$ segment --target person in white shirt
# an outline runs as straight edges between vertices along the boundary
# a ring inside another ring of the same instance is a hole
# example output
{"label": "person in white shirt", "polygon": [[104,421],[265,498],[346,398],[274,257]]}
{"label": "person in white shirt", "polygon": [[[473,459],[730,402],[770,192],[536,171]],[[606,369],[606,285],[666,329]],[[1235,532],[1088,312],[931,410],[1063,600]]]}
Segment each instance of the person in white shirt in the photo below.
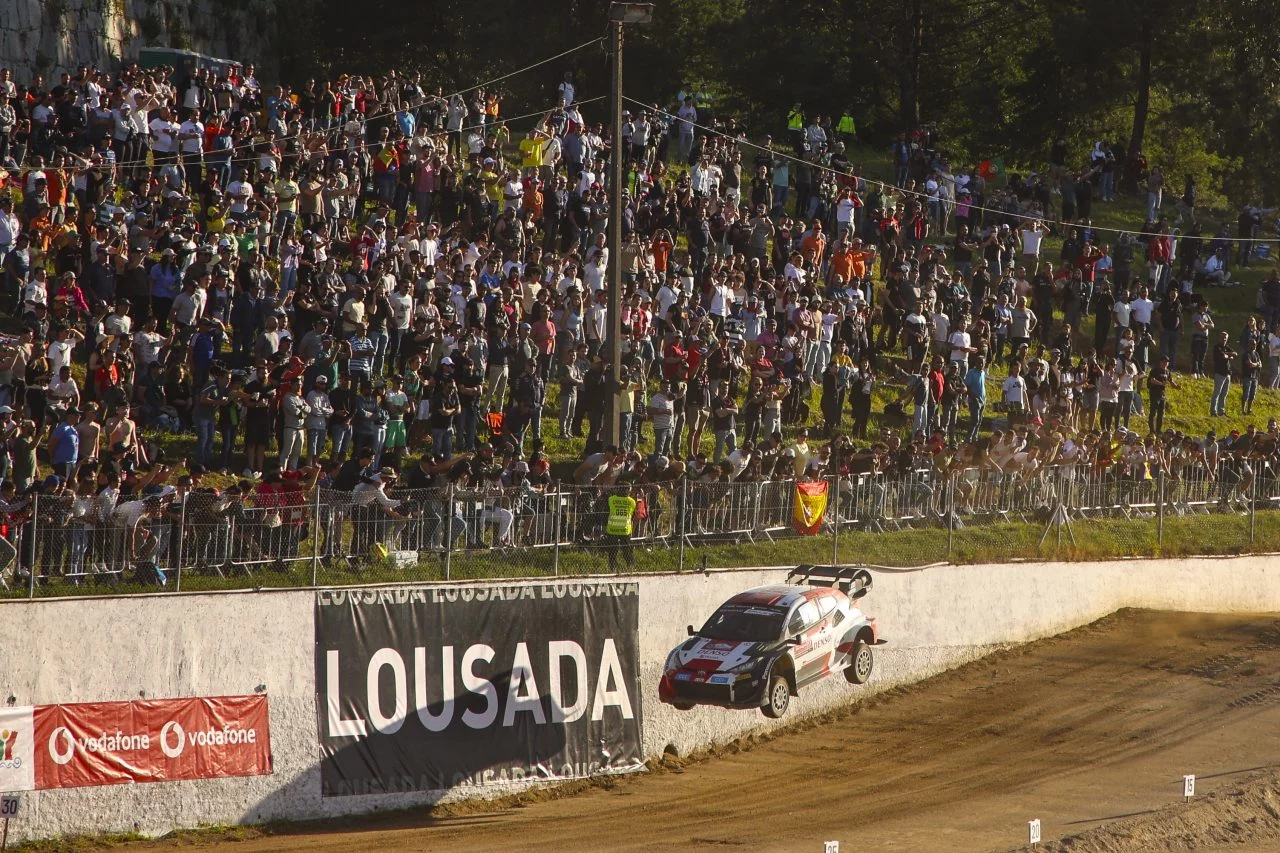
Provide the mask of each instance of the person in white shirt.
{"label": "person in white shirt", "polygon": [[950,347],[950,360],[963,366],[967,364],[968,355],[976,350],[971,346],[971,337],[960,320],[953,324],[951,333],[948,338],[948,343]]}
{"label": "person in white shirt", "polygon": [[734,301],[734,289],[728,282],[726,278],[722,272],[715,280],[712,287],[711,298],[709,313],[712,317],[718,318],[718,324],[722,325],[724,320],[728,317]]}
{"label": "person in white shirt", "polygon": [[524,194],[523,184],[519,179],[518,173],[511,169],[508,173],[508,179],[503,187],[504,211],[515,212],[519,210]]}
{"label": "person in white shirt", "polygon": [[596,173],[592,169],[591,162],[587,160],[580,175],[576,191],[577,196],[586,195],[597,181]]}
{"label": "person in white shirt", "polygon": [[241,169],[241,175],[227,186],[227,193],[232,200],[229,210],[231,217],[240,220],[246,218],[249,206],[254,196],[254,188]]}
{"label": "person in white shirt", "polygon": [[1204,262],[1203,271],[1205,276],[1210,284],[1217,286],[1225,286],[1230,277],[1223,260],[1219,254],[1215,252],[1208,257]]}
{"label": "person in white shirt", "polygon": [[588,289],[592,293],[602,290],[605,285],[605,268],[601,260],[601,255],[600,251],[594,251],[591,256],[583,271],[583,275]]}
{"label": "person in white shirt", "polygon": [[675,395],[671,386],[666,385],[649,399],[648,410],[653,426],[655,438],[655,454],[665,456],[670,449],[673,435],[674,411],[673,399]]}
{"label": "person in white shirt", "polygon": [[147,365],[158,362],[160,352],[168,339],[157,331],[157,319],[152,317],[147,320],[142,329],[133,336],[133,347],[135,356],[140,364]]}
{"label": "person in white shirt", "polygon": [[164,106],[159,109],[158,115],[149,122],[152,151],[156,162],[165,163],[173,160],[177,151],[177,138],[180,127],[172,120],[168,106]]}
{"label": "person in white shirt", "polygon": [[59,329],[54,339],[48,345],[46,353],[50,363],[50,374],[58,375],[62,367],[71,365],[75,342],[71,339],[84,340],[84,335],[79,330],[64,326]]}
{"label": "person in white shirt", "polygon": [[1045,231],[1045,226],[1039,220],[1033,220],[1019,232],[1022,246],[1022,264],[1029,270],[1034,270],[1038,264],[1039,254]]}
{"label": "person in white shirt", "polygon": [[818,330],[818,344],[813,358],[808,366],[810,377],[819,384],[833,353],[835,328],[842,318],[834,302],[824,302]]}
{"label": "person in white shirt", "polygon": [[851,235],[853,230],[856,205],[854,198],[854,190],[850,187],[843,192],[837,204],[836,212],[837,230],[836,237],[837,241],[844,239],[846,235]]}
{"label": "person in white shirt", "polygon": [[798,252],[794,252],[784,268],[783,274],[785,280],[797,282],[796,288],[801,289],[805,286],[807,274],[803,267],[803,256]]}
{"label": "person in white shirt", "polygon": [[203,183],[203,142],[205,127],[201,121],[199,111],[194,109],[189,117],[180,125],[177,136],[178,143],[182,156],[182,168],[187,187],[198,186]]}
{"label": "person in white shirt", "polygon": [[21,225],[18,219],[12,214],[13,203],[10,197],[6,196],[0,199],[0,259],[12,249],[21,230]]}
{"label": "person in white shirt", "polygon": [[1135,330],[1135,337],[1141,330],[1150,326],[1154,307],[1154,303],[1148,298],[1148,290],[1145,286],[1139,289],[1139,296],[1130,303],[1131,314],[1130,319],[1130,326],[1138,326]]}
{"label": "person in white shirt", "polygon": [[669,275],[659,289],[656,297],[657,305],[657,317],[660,328],[666,321],[670,307],[675,303],[679,295],[678,280]]}
{"label": "person in white shirt", "polygon": [[1026,384],[1021,374],[1021,364],[1015,361],[1010,364],[1009,374],[1002,384],[1002,398],[1004,403],[1016,411],[1025,408],[1025,400]]}
{"label": "person in white shirt", "polygon": [[693,168],[690,174],[691,187],[695,195],[703,197],[710,195],[712,180],[712,165],[709,157],[704,155]]}
{"label": "person in white shirt", "polygon": [[77,383],[71,375],[70,366],[64,366],[58,372],[57,376],[49,384],[47,396],[50,406],[56,409],[62,410],[68,407],[78,408],[80,404],[80,393]]}

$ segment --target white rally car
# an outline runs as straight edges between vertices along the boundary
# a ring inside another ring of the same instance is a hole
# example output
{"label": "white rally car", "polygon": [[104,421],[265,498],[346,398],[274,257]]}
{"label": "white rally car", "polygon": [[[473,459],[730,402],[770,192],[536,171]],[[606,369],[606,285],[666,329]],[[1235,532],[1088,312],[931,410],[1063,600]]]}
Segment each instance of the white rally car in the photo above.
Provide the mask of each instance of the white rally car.
{"label": "white rally car", "polygon": [[767,717],[781,718],[802,686],[841,671],[849,682],[862,685],[872,675],[874,646],[885,643],[878,636],[875,618],[865,615],[854,603],[868,593],[873,581],[867,570],[834,566],[799,566],[787,576],[790,583],[757,587],[738,594],[724,603],[697,632],[689,625],[689,639],[670,652],[659,687],[659,699],[682,711],[703,704],[732,708],[760,708]]}

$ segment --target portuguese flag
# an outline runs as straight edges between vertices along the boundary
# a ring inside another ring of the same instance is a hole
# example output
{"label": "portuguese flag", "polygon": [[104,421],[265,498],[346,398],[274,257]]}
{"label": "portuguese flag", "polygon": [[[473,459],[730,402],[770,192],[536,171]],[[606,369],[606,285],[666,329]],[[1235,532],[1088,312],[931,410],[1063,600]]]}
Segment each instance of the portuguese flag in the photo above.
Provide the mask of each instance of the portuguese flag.
{"label": "portuguese flag", "polygon": [[1005,164],[1002,157],[997,157],[980,162],[978,169],[978,174],[986,180],[994,180],[995,178],[1004,176],[1006,172]]}
{"label": "portuguese flag", "polygon": [[820,531],[828,500],[828,484],[825,480],[813,482],[796,482],[793,521],[796,531],[803,535],[815,535]]}

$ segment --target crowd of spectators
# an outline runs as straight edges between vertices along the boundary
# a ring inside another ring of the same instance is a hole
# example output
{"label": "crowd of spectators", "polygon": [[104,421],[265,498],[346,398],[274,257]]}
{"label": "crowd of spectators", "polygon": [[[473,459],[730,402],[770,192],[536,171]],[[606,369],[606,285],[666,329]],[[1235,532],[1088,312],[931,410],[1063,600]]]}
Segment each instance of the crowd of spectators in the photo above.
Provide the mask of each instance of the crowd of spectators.
{"label": "crowd of spectators", "polygon": [[[1213,376],[1212,415],[1250,414],[1261,381],[1280,379],[1280,281],[1274,273],[1258,290],[1258,315],[1241,330],[1218,328],[1206,293],[1252,259],[1265,210],[1245,208],[1234,243],[1225,223],[1215,240],[1201,239],[1192,180],[1174,204],[1165,204],[1162,173],[1137,154],[1150,220],[1127,235],[1094,227],[1090,205],[1115,198],[1116,155],[1101,143],[1084,158],[1055,144],[1046,173],[997,181],[987,167],[952,168],[928,125],[893,142],[894,181],[881,184],[847,156],[855,123],[793,110],[785,141],[752,134],[690,95],[665,108],[631,102],[620,141],[584,112],[577,79],[566,73],[540,110],[509,129],[499,90],[446,93],[410,72],[265,87],[248,66],[232,78],[126,65],[112,72],[88,67],[18,85],[0,68],[0,302],[17,320],[0,348],[0,501],[14,514],[29,493],[79,496],[93,519],[168,513],[209,471],[232,475],[273,521],[315,484],[360,492],[360,503],[392,517],[404,509],[386,488],[460,482],[539,489],[552,481],[544,438],[585,439],[578,484],[684,477],[734,479],[890,470],[898,457],[1005,467],[1090,459],[1101,465],[1169,467],[1184,459],[1275,456],[1275,428],[1188,437],[1165,428],[1168,387]],[[610,264],[622,268],[622,444],[605,448],[602,418],[610,395],[607,290]],[[607,246],[609,162],[624,157],[623,245]],[[166,459],[164,433],[195,433],[187,460]],[[810,454],[807,428],[830,441]],[[506,523],[500,545],[519,535]],[[1051,257],[1047,236],[1063,238]]]}

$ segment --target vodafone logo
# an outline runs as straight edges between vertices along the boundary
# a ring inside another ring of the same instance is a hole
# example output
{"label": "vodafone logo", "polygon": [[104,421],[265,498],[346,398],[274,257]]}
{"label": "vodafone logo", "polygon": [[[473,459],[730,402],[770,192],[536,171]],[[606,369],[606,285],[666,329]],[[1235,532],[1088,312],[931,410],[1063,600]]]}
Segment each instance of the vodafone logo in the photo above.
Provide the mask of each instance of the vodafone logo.
{"label": "vodafone logo", "polygon": [[151,738],[146,734],[127,734],[119,730],[113,733],[101,732],[98,737],[88,736],[77,739],[67,727],[59,726],[51,732],[48,742],[48,753],[55,764],[66,765],[73,759],[77,748],[87,753],[120,753],[149,750],[151,745]]}
{"label": "vodafone logo", "polygon": [[181,756],[188,745],[200,748],[257,743],[257,730],[252,728],[246,729],[227,727],[194,730],[188,733],[176,720],[169,720],[161,729],[159,740],[161,749],[165,756],[174,760]]}
{"label": "vodafone logo", "polygon": [[[148,733],[128,734],[118,730],[114,733],[101,732],[97,737],[89,736],[78,738],[65,726],[58,726],[50,735],[47,746],[50,758],[57,765],[67,765],[74,759],[77,748],[86,753],[120,753],[150,750],[154,738]],[[161,727],[158,740],[162,754],[171,759],[178,759],[190,747],[204,748],[257,743],[257,730],[227,727],[199,729],[188,732],[177,720],[169,720]]]}
{"label": "vodafone logo", "polygon": [[58,727],[51,734],[48,745],[50,757],[56,764],[65,765],[74,757],[75,740],[66,727]]}
{"label": "vodafone logo", "polygon": [[179,723],[171,720],[164,725],[161,731],[160,742],[162,752],[169,758],[178,758],[182,753],[186,744],[185,731]]}

